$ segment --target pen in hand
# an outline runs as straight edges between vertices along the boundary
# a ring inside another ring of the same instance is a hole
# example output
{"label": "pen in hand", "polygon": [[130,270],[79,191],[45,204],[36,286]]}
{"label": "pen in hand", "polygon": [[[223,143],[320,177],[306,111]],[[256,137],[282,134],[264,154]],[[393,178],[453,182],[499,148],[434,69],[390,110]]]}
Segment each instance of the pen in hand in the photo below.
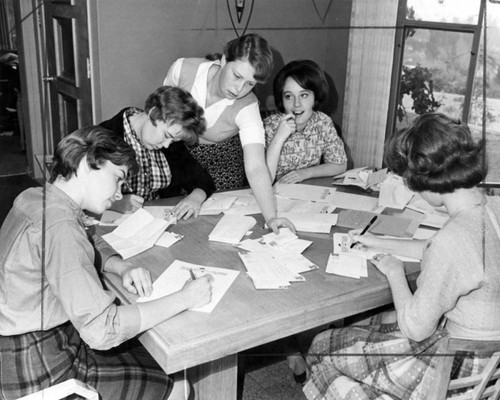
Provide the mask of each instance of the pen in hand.
{"label": "pen in hand", "polygon": [[[361,232],[360,235],[360,236],[364,235],[373,224],[374,224],[378,217],[378,215],[375,215],[370,221],[364,228]],[[355,245],[358,242],[353,242],[350,247],[352,249]]]}
{"label": "pen in hand", "polygon": [[190,273],[191,280],[196,280],[196,277],[192,269],[189,269],[189,273]]}

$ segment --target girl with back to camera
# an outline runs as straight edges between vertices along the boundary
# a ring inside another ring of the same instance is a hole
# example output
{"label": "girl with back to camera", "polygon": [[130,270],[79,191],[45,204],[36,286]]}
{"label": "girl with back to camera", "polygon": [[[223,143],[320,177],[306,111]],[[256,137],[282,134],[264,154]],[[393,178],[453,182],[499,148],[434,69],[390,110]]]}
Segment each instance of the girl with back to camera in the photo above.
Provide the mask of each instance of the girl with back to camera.
{"label": "girl with back to camera", "polygon": [[[425,241],[388,239],[369,234],[361,235],[359,230],[349,232],[353,240],[367,247],[376,247],[388,253],[375,255],[372,262],[388,281],[394,302],[396,322],[369,326],[353,326],[323,332],[314,339],[307,358],[311,373],[304,389],[307,398],[312,400],[337,399],[400,399],[425,400],[434,379],[440,378],[436,372],[437,352],[442,350],[445,336],[475,340],[500,340],[500,270],[497,263],[500,258],[500,197],[486,196],[477,185],[486,177],[486,170],[483,166],[483,143],[474,141],[467,126],[440,113],[429,113],[418,117],[409,128],[395,135],[388,143],[385,160],[389,168],[402,177],[409,188],[417,192],[434,207],[445,207],[451,218],[434,236]],[[482,370],[488,358],[471,353],[466,356],[456,355],[453,377],[470,376],[471,372]],[[403,263],[391,254],[421,258],[421,273],[417,280],[417,289],[412,293],[407,282]]]}
{"label": "girl with back to camera", "polygon": [[267,163],[273,179],[280,183],[297,183],[312,178],[338,175],[346,170],[347,160],[342,140],[338,135],[330,117],[317,110],[328,95],[328,84],[324,74],[316,63],[310,60],[297,60],[289,63],[280,70],[273,83],[273,87],[275,103],[280,113],[269,116],[264,120],[266,136],[267,149],[266,153]]}

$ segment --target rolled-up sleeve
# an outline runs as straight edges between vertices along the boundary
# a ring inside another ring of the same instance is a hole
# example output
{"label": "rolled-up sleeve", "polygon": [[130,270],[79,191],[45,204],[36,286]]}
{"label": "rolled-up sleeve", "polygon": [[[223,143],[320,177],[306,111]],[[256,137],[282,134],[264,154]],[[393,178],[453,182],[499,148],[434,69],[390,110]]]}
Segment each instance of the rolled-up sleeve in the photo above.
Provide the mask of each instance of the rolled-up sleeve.
{"label": "rolled-up sleeve", "polygon": [[258,103],[254,102],[241,109],[236,116],[235,121],[238,127],[240,139],[243,146],[250,144],[260,144],[265,145],[265,132],[263,123],[260,114]]}
{"label": "rolled-up sleeve", "polygon": [[106,349],[116,346],[138,334],[140,327],[140,315],[136,305],[118,306],[114,304],[115,296],[110,292],[104,289],[94,265],[94,248],[86,236],[85,230],[75,221],[65,220],[48,227],[46,237],[46,276],[51,290],[47,290],[47,296],[54,296],[46,303],[52,305],[52,310],[46,310],[50,313],[65,313],[77,330],[84,341],[91,347],[97,349]]}

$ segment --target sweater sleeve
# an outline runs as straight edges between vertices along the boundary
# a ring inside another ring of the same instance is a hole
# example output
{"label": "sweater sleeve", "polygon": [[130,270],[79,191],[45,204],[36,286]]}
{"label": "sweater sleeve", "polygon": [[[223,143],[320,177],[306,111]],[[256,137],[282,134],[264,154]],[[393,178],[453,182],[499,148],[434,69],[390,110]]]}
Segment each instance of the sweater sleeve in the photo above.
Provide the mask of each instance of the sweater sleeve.
{"label": "sweater sleeve", "polygon": [[[172,175],[172,179],[171,186],[174,188],[182,188],[189,194],[196,188],[203,190],[206,194],[208,199],[215,190],[215,185],[213,179],[208,173],[189,152],[186,146],[183,142],[176,142],[171,144],[168,148],[162,150],[170,167]],[[161,192],[162,197],[179,194],[171,190]]]}
{"label": "sweater sleeve", "polygon": [[454,225],[444,228],[431,240],[422,260],[422,271],[417,282],[418,288],[408,302],[402,308],[398,316],[398,323],[401,330],[406,336],[414,340],[420,341],[431,335],[437,327],[442,316],[454,308],[461,297],[478,288],[483,280],[483,276],[478,268],[482,262],[472,239],[465,231],[459,232]]}

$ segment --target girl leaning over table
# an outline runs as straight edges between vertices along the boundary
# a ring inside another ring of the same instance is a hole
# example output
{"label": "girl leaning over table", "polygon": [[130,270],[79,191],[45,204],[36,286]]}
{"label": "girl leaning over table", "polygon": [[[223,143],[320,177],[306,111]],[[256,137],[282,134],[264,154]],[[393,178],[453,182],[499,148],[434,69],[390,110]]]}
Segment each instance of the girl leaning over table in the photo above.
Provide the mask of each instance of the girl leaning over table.
{"label": "girl leaning over table", "polygon": [[278,183],[297,183],[312,178],[338,175],[346,170],[347,162],[343,141],[338,135],[331,118],[318,109],[328,96],[329,88],[325,75],[318,65],[312,60],[297,60],[289,63],[280,70],[273,82],[274,100],[279,113],[271,115],[264,120],[266,136],[266,158],[271,175]]}
{"label": "girl leaning over table", "polygon": [[205,130],[204,112],[189,93],[177,87],[162,86],[151,93],[146,100],[144,110],[133,107],[124,108],[109,120],[104,121],[99,124],[112,131],[127,142],[135,151],[139,169],[136,175],[128,179],[123,198],[113,205],[113,209],[120,212],[132,212],[141,207],[144,201],[154,200],[159,197],[167,197],[187,193],[175,207],[172,212],[176,218],[198,217],[203,202],[215,191],[215,184],[208,172],[191,156],[184,143],[191,144],[196,143]]}
{"label": "girl leaning over table", "polygon": [[188,281],[180,292],[150,302],[117,306],[111,293],[103,289],[96,266],[105,271],[120,275],[125,288],[142,296],[152,294],[151,278],[148,271],[123,260],[99,237],[89,237],[84,224],[84,210],[99,214],[121,198],[121,186],[129,173],[137,169],[134,151],[120,138],[101,127],[86,127],[65,137],[56,147],[50,182],[43,187],[27,189],[17,197],[0,230],[0,362],[2,399],[16,399],[73,378],[83,381],[96,389],[102,399],[184,399],[186,383],[167,376],[147,352],[139,346],[127,346],[129,339],[186,309],[206,304],[211,298],[211,278]]}
{"label": "girl leaning over table", "polygon": [[[360,235],[358,230],[350,232],[352,239],[368,247],[375,247],[389,253],[376,255],[372,262],[380,272],[386,276],[392,292],[396,319],[394,323],[366,326],[355,326],[325,331],[315,338],[307,356],[311,376],[303,389],[307,399],[426,399],[434,378],[438,379],[435,368],[438,359],[432,355],[441,350],[445,336],[476,340],[500,340],[500,270],[497,263],[500,258],[500,201],[499,197],[485,196],[477,186],[487,175],[483,164],[483,143],[474,141],[467,125],[455,121],[442,114],[432,113],[419,116],[407,130],[398,133],[388,142],[385,162],[391,170],[403,177],[407,186],[418,193],[434,207],[444,206],[451,218],[432,238],[424,242],[383,239],[370,234]],[[390,253],[422,259],[416,292],[411,293],[406,279],[403,263]],[[456,357],[452,373],[454,377],[471,375],[471,371],[483,368],[486,359],[470,354],[464,357]]]}
{"label": "girl leaning over table", "polygon": [[256,84],[265,82],[272,72],[273,58],[269,43],[257,34],[245,34],[225,44],[222,56],[216,55],[209,57],[218,59],[210,60],[203,58],[180,58],[172,64],[164,81],[164,85],[178,86],[190,92],[200,106],[204,109],[207,122],[206,132],[200,137],[199,144],[188,147],[191,153],[210,174],[215,181],[217,190],[239,188],[246,185],[246,177],[267,224],[277,234],[280,227],[288,227],[294,230],[293,224],[287,219],[278,217],[273,195],[272,184],[266,163],[264,129],[256,96],[252,91]]}

